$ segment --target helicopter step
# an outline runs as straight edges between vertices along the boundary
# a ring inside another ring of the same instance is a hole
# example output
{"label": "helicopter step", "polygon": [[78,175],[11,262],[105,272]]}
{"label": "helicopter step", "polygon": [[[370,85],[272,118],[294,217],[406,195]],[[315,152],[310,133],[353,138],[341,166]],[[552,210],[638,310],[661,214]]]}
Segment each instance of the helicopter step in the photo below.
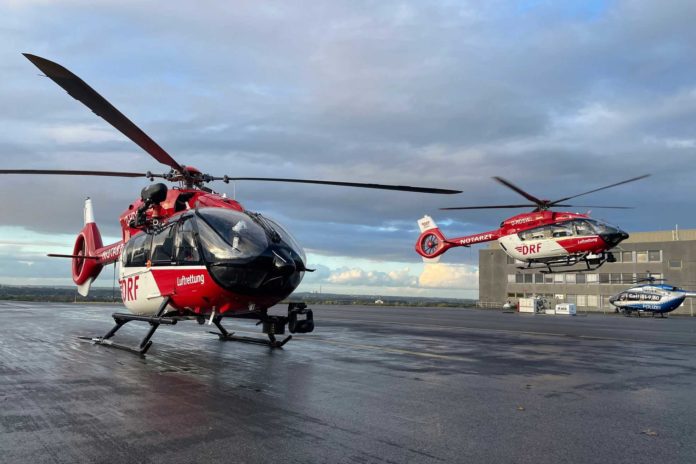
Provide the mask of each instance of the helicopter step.
{"label": "helicopter step", "polygon": [[221,323],[223,316],[214,316],[212,320],[220,332],[209,332],[212,334],[217,335],[221,341],[236,341],[240,342],[266,345],[272,348],[281,348],[292,339],[292,335],[289,335],[282,340],[277,340],[276,335],[284,335],[286,324],[291,333],[308,333],[314,331],[313,313],[311,309],[307,309],[306,303],[289,303],[288,308],[288,316],[266,316],[259,321],[257,325],[262,324],[263,332],[268,336],[268,340],[253,337],[239,336],[235,336],[233,331],[229,333]]}
{"label": "helicopter step", "polygon": [[[111,347],[128,351],[144,356],[152,344],[151,338],[157,329],[161,324],[170,325],[175,325],[181,320],[190,319],[187,317],[163,317],[164,311],[170,301],[170,297],[165,297],[160,306],[156,316],[146,316],[123,313],[113,313],[112,316],[116,324],[111,330],[101,337],[87,337],[83,336],[78,338],[91,341],[95,344]],[[150,323],[150,329],[137,348],[125,345],[115,343],[110,340],[122,326],[131,321],[141,321]]]}

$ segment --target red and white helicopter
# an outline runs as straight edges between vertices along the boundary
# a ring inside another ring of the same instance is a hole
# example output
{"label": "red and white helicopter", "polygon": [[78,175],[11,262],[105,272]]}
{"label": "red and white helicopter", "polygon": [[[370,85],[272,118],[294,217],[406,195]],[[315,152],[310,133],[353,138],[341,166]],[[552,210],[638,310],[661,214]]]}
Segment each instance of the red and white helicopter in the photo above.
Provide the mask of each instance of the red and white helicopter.
{"label": "red and white helicopter", "polygon": [[[517,215],[503,221],[498,229],[476,234],[448,239],[444,236],[431,217],[427,216],[418,221],[421,233],[415,245],[416,251],[427,260],[437,259],[450,248],[471,245],[496,240],[507,255],[524,264],[526,269],[545,269],[550,273],[555,268],[572,266],[584,262],[589,270],[596,269],[605,262],[614,262],[615,258],[610,250],[629,237],[627,233],[616,227],[595,219],[591,219],[587,214],[550,211],[551,207],[572,207],[562,202],[581,196],[642,179],[649,176],[644,175],[553,201],[539,199],[506,180],[495,176],[495,180],[521,195],[534,204],[521,204],[440,208],[444,210],[500,209],[535,207],[532,212]],[[630,209],[622,206],[577,206],[584,208],[597,208]]]}
{"label": "red and white helicopter", "polygon": [[[275,335],[284,334],[286,325],[291,333],[304,333],[314,331],[313,314],[303,303],[290,303],[287,316],[268,315],[268,308],[287,298],[297,287],[307,270],[305,253],[296,241],[280,224],[258,213],[248,211],[238,202],[212,191],[204,185],[217,179],[226,182],[241,180],[305,183],[440,194],[462,193],[454,190],[378,184],[279,178],[217,177],[202,173],[194,167],[181,165],[131,121],[76,75],[56,63],[31,54],[24,55],[53,81],[171,170],[164,174],[104,171],[55,170],[0,170],[0,174],[52,174],[61,175],[160,178],[179,184],[171,189],[162,183],[152,184],[142,190],[141,197],[128,206],[119,218],[122,231],[122,240],[105,246],[94,219],[91,199],[86,200],[84,210],[84,227],[78,235],[71,255],[48,255],[72,258],[72,276],[80,294],[87,295],[91,285],[105,265],[120,261],[119,280],[123,302],[131,313],[113,313],[116,325],[102,337],[88,338],[96,343],[131,349],[111,342],[110,338],[126,323],[133,320],[147,322],[152,326],[136,351],[144,355],[152,343],[150,339],[160,324],[175,324],[181,320],[196,319],[201,324],[207,318],[218,327],[220,340],[237,340],[282,347],[292,336],[277,341]],[[269,340],[235,336],[220,325],[223,317],[258,319]]]}

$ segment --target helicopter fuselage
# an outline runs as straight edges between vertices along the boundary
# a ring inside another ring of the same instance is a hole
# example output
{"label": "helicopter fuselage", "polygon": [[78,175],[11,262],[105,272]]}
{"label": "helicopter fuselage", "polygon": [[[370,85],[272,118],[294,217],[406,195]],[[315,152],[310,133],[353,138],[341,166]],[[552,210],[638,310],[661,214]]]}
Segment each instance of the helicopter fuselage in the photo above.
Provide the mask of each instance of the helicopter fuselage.
{"label": "helicopter fuselage", "polygon": [[[73,280],[79,285],[95,279],[103,266],[119,261],[119,282],[123,303],[132,313],[144,315],[156,314],[164,298],[169,298],[169,306],[182,313],[201,315],[262,311],[284,299],[299,285],[306,270],[304,252],[297,242],[281,225],[269,218],[247,211],[237,202],[220,195],[196,189],[171,189],[160,203],[141,209],[148,202],[140,199],[132,203],[120,217],[123,239],[117,243],[102,247],[98,232],[93,222],[88,222],[77,240],[73,261]],[[136,216],[142,212],[144,223],[138,226]]]}
{"label": "helicopter fuselage", "polygon": [[421,234],[416,243],[416,251],[426,259],[436,258],[451,248],[496,240],[507,255],[520,262],[530,264],[577,264],[578,260],[591,259],[606,259],[603,254],[628,237],[627,233],[615,227],[591,218],[587,215],[567,212],[540,211],[516,215],[502,222],[499,229],[477,234],[447,239],[428,215],[420,221]]}
{"label": "helicopter fuselage", "polygon": [[655,314],[663,314],[671,312],[680,307],[686,298],[696,296],[696,293],[690,292],[678,287],[667,284],[656,284],[652,284],[638,285],[625,290],[611,297],[608,301],[625,314],[629,315],[633,312],[639,313],[643,312],[647,312]]}

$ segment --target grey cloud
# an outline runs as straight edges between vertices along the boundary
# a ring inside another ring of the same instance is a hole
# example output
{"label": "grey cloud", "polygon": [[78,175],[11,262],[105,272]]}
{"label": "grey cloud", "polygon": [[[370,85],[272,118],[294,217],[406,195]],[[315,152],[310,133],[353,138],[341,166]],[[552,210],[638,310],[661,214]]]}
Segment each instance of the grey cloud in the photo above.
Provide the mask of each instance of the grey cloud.
{"label": "grey cloud", "polygon": [[[280,218],[305,246],[325,254],[405,261],[419,259],[412,250],[417,233],[410,224],[426,212],[439,220],[456,220],[447,230],[461,234],[496,228],[506,211],[444,213],[437,207],[518,201],[520,197],[489,180],[498,174],[544,198],[557,198],[644,173],[654,174],[649,180],[583,198],[582,204],[624,204],[641,206],[637,211],[596,211],[592,213],[635,231],[696,224],[681,212],[691,210],[695,187],[688,169],[696,147],[689,145],[696,132],[696,85],[691,45],[696,38],[693,1],[670,2],[670,6],[638,1],[605,2],[592,12],[540,1],[524,10],[507,2],[429,2],[410,5],[393,2],[310,2],[300,6],[279,2],[239,4],[169,2],[154,15],[151,4],[139,2],[72,2],[0,8],[0,64],[4,84],[0,92],[0,156],[2,167],[164,170],[128,141],[78,141],[56,144],[44,131],[57,123],[109,127],[46,79],[42,79],[18,52],[31,51],[65,64],[115,104],[180,161],[217,174],[315,178],[462,188],[464,195],[446,197],[309,186],[237,183],[238,198],[248,207]],[[82,199],[87,195],[94,197],[98,220],[105,233],[118,236],[116,218],[147,182],[132,180],[8,178],[0,183],[7,222],[44,232],[76,232],[81,226]],[[474,260],[467,251],[452,258],[456,263]],[[400,224],[392,232],[374,232],[394,222]],[[232,186],[215,185],[231,195]]]}

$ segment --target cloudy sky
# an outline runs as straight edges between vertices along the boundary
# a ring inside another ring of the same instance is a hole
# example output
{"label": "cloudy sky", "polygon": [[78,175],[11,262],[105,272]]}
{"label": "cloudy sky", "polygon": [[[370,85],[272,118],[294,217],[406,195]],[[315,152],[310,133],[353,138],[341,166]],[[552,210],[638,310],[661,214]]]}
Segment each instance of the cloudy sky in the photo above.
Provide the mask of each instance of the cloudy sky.
{"label": "cloudy sky", "polygon": [[[103,0],[0,0],[0,168],[165,170],[140,149],[44,77],[20,54],[27,51],[60,63],[75,72],[147,132],[180,162],[217,175],[297,177],[420,185],[464,190],[459,196],[443,196],[315,186],[236,183],[236,196],[246,207],[276,218],[295,234],[317,272],[308,275],[299,290],[328,292],[476,297],[478,284],[476,248],[450,250],[439,265],[424,265],[412,248],[418,233],[416,220],[426,212],[434,217],[448,236],[494,229],[503,217],[500,212],[443,212],[438,207],[520,201],[517,196],[489,179],[499,174],[542,198],[554,199],[646,173],[649,179],[586,197],[587,204],[620,204],[639,207],[635,210],[598,210],[592,214],[633,231],[696,227],[694,163],[696,148],[696,1],[525,0],[477,1],[374,1],[260,2]],[[47,252],[69,252],[81,222],[83,197],[92,196],[101,233],[115,241],[120,234],[116,218],[146,184],[144,180],[5,176],[0,183],[0,284],[69,284],[69,262],[42,257]],[[233,187],[221,184],[214,187],[231,195]],[[100,281],[111,286],[110,271]]]}

